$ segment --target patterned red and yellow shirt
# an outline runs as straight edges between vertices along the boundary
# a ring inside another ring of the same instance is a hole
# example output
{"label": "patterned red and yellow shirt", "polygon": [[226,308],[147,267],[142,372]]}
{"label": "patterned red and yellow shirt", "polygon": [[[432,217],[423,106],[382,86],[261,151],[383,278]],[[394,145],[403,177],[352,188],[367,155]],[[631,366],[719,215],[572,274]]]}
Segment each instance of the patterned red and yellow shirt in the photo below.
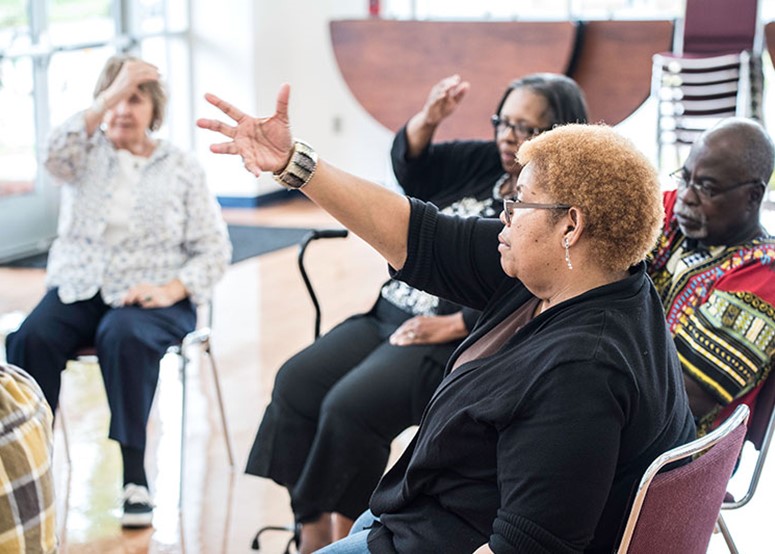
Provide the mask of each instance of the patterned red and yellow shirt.
{"label": "patterned red and yellow shirt", "polygon": [[[669,191],[664,194],[666,221],[656,247],[649,257],[649,272],[662,299],[669,328],[674,338],[684,373],[695,381],[722,406],[731,408],[743,401],[752,405],[759,384],[767,377],[775,357],[775,237],[766,235],[742,244],[727,245],[704,249],[682,234],[673,213],[677,192]],[[720,415],[718,409],[698,422],[701,429],[726,413],[725,408]]]}

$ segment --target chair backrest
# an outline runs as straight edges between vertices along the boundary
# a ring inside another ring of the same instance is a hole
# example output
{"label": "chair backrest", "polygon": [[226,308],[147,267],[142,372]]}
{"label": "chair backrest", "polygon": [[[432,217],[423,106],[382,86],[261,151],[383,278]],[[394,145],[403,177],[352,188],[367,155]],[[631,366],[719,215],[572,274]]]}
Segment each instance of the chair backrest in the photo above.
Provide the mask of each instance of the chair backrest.
{"label": "chair backrest", "polygon": [[768,432],[772,435],[772,428],[775,423],[775,377],[775,367],[773,367],[762,383],[721,410],[715,420],[713,428],[726,420],[738,405],[744,404],[748,406],[751,413],[746,440],[751,442],[757,451],[761,451],[765,445]]}
{"label": "chair backrest", "polygon": [[677,56],[669,54],[655,54],[653,58],[652,81],[652,96],[658,103],[657,133],[658,139],[658,149],[663,144],[692,144],[700,134],[726,117],[735,116],[761,119],[762,93],[763,81],[760,60],[754,59],[747,50],[735,53],[712,56]]}
{"label": "chair backrest", "polygon": [[682,23],[677,30],[678,36],[674,50],[678,54],[704,54],[713,55],[748,50],[758,54],[761,50],[761,31],[758,24],[758,0],[686,0],[685,14]]}
{"label": "chair backrest", "polygon": [[[738,407],[729,419],[712,432],[685,445],[673,449],[658,457],[645,472],[638,488],[619,548],[617,553],[646,554],[657,552],[680,552],[684,554],[705,554],[715,525],[731,474],[741,450],[746,431],[746,423],[749,411],[747,406],[743,405]],[[680,467],[659,473],[662,468],[668,464],[700,454],[702,455]]]}
{"label": "chair backrest", "polygon": [[722,509],[729,509],[739,508],[747,504],[752,498],[757,488],[767,456],[770,444],[775,433],[775,376],[771,373],[758,388],[751,392],[757,393],[754,398],[751,419],[746,439],[751,442],[758,452],[751,474],[747,489],[742,497],[736,498],[729,492],[726,497]]}
{"label": "chair backrest", "polygon": [[775,424],[775,374],[772,370],[761,386],[752,414],[748,432],[747,439],[751,441],[757,450],[761,451],[767,445],[768,439],[772,439],[773,427]]}

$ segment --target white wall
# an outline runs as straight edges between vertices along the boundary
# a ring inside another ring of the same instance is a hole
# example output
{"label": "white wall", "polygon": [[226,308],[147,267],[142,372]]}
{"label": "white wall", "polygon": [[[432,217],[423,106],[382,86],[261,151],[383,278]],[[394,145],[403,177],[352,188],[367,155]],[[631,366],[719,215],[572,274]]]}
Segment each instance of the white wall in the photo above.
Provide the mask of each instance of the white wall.
{"label": "white wall", "polygon": [[[277,88],[285,81],[291,84],[290,117],[294,135],[312,144],[323,158],[360,176],[379,181],[390,179],[389,149],[393,134],[374,120],[353,98],[340,74],[333,52],[329,30],[329,20],[367,17],[367,2],[363,0],[320,0],[313,2],[302,0],[232,0],[227,3],[193,0],[192,5],[192,29],[194,108],[197,117],[213,117],[218,112],[202,99],[204,92],[213,92],[251,115],[268,115],[274,111]],[[211,154],[207,146],[217,138],[212,133],[196,130],[195,148],[208,174],[208,178],[215,193],[221,196],[251,196],[281,190],[268,175],[256,180],[244,170],[240,159]]]}

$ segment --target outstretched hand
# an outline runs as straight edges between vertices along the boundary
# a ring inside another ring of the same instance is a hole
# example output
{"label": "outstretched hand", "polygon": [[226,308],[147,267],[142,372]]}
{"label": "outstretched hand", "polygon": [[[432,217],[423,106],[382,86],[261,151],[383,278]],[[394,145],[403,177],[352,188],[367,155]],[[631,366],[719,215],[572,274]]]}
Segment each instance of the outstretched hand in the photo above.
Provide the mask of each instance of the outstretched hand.
{"label": "outstretched hand", "polygon": [[232,105],[212,94],[206,94],[205,99],[234,121],[237,125],[230,125],[214,119],[198,119],[196,123],[198,127],[220,133],[231,140],[211,145],[210,150],[215,153],[237,155],[241,156],[245,168],[257,177],[264,171],[277,172],[285,168],[290,160],[293,145],[288,116],[288,104],[290,89],[289,84],[283,84],[278,93],[275,115],[264,118],[255,118],[247,115]]}
{"label": "outstretched hand", "polygon": [[437,125],[444,119],[453,113],[457,109],[471,85],[466,81],[462,81],[459,75],[453,75],[443,79],[432,87],[423,109],[427,124]]}

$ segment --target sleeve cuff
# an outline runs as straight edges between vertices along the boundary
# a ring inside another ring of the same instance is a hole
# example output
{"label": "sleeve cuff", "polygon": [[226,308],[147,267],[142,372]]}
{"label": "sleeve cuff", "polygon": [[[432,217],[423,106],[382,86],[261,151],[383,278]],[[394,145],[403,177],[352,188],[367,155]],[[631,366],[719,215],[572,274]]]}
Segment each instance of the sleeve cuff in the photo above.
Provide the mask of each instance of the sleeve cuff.
{"label": "sleeve cuff", "polygon": [[583,552],[583,546],[573,546],[557,537],[542,527],[527,519],[498,509],[498,515],[493,524],[493,533],[489,542],[490,549],[496,554],[574,554]]}
{"label": "sleeve cuff", "polygon": [[422,288],[424,281],[424,276],[427,276],[433,263],[432,240],[435,231],[438,214],[438,209],[433,204],[424,202],[413,198],[409,198],[411,211],[410,216],[409,231],[407,241],[407,257],[403,268],[396,270],[390,266],[389,270],[391,277],[410,283],[416,288]]}
{"label": "sleeve cuff", "polygon": [[462,309],[464,323],[469,333],[473,330],[482,312],[465,307]]}

